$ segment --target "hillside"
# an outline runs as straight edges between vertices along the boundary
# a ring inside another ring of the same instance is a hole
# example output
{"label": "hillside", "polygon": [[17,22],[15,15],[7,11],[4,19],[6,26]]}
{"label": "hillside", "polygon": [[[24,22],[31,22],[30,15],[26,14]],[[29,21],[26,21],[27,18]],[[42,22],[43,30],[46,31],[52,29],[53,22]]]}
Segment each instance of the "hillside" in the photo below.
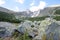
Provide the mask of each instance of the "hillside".
{"label": "hillside", "polygon": [[1,12],[0,10],[0,21],[10,22],[15,23],[20,23],[22,21],[18,19],[16,19],[15,15],[4,12]]}
{"label": "hillside", "polygon": [[1,7],[0,8],[0,21],[4,21],[15,22],[19,22],[23,20],[29,20],[34,21],[35,20],[39,21],[40,20],[44,20],[47,16],[51,15],[51,14],[55,9],[54,15],[53,15],[55,19],[60,20],[59,18],[60,16],[60,6],[56,6],[58,7],[47,7],[42,10],[37,10],[39,11],[32,12],[29,10],[24,11],[20,12],[15,12],[11,10]]}
{"label": "hillside", "polygon": [[[56,11],[60,10],[60,6],[55,6],[57,7],[54,6],[52,7],[47,7],[41,10],[39,9],[38,11],[32,12],[29,10],[22,11],[18,12],[13,11],[6,8],[0,7],[0,11],[3,12],[4,12],[15,15],[17,17],[38,17],[45,16],[49,16],[54,10],[58,10]],[[57,12],[57,14],[58,14],[58,13]]]}

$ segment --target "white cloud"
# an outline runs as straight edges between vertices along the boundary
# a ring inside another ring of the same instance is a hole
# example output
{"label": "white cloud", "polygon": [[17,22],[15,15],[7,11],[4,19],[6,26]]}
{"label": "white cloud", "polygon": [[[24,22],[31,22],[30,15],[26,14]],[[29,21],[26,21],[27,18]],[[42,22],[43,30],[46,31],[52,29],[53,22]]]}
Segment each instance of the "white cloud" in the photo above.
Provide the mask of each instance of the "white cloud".
{"label": "white cloud", "polygon": [[4,0],[0,0],[0,6],[6,3],[5,2]]}
{"label": "white cloud", "polygon": [[33,6],[34,4],[35,3],[31,3],[30,6]]}
{"label": "white cloud", "polygon": [[24,0],[16,0],[16,2],[20,2],[18,3],[22,4],[24,3]]}
{"label": "white cloud", "polygon": [[44,1],[40,1],[39,5],[37,6],[32,6],[30,7],[30,11],[35,12],[33,11],[38,11],[40,9],[45,9],[43,8],[47,5],[46,4]]}
{"label": "white cloud", "polygon": [[32,6],[33,6],[35,2],[35,0],[33,0],[31,4],[29,5]]}
{"label": "white cloud", "polygon": [[46,5],[47,4],[43,1],[40,1],[40,6],[39,4],[40,9],[44,9],[44,8]]}
{"label": "white cloud", "polygon": [[37,6],[33,6],[30,8],[30,12],[31,10],[33,12],[38,10],[40,8]]}

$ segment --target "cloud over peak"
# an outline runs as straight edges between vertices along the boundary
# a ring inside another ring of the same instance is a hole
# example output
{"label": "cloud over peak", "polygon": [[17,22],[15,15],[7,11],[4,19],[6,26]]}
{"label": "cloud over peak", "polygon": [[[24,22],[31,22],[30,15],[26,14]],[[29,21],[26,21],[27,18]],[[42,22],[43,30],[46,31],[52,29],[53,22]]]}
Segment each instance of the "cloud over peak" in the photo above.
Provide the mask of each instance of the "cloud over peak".
{"label": "cloud over peak", "polygon": [[33,0],[31,4],[29,5],[32,6],[33,6],[35,2],[35,0]]}
{"label": "cloud over peak", "polygon": [[30,11],[35,12],[33,11],[38,11],[40,9],[44,9],[46,5],[46,2],[42,1],[41,0],[38,6],[32,6],[30,7]]}
{"label": "cloud over peak", "polygon": [[44,9],[46,5],[46,2],[42,1],[40,1],[40,6],[39,4],[40,9]]}

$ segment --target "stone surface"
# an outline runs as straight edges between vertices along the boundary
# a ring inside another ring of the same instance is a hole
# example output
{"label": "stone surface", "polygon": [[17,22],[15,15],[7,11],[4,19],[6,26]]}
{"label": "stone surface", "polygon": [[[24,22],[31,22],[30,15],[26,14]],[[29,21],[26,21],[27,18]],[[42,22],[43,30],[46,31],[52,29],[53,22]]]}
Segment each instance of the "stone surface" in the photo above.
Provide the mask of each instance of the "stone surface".
{"label": "stone surface", "polygon": [[[28,35],[32,37],[34,37],[38,34],[38,30],[35,26],[36,25],[38,25],[30,21],[25,21],[25,22],[19,25],[18,31],[23,34],[27,31]],[[35,27],[31,27],[33,24],[34,26]],[[39,26],[37,26],[37,27],[38,27]]]}
{"label": "stone surface", "polygon": [[28,32],[29,36],[31,36],[33,38],[38,35],[38,29],[34,27],[33,29],[32,27],[32,30]]}
{"label": "stone surface", "polygon": [[60,40],[60,25],[58,25],[58,24],[54,22],[49,25],[47,31],[46,29],[47,40],[51,40],[49,39],[56,40]]}
{"label": "stone surface", "polygon": [[[16,30],[16,26],[14,24],[7,22],[0,22],[0,29],[1,27],[0,31],[1,29],[4,31],[2,32],[6,32],[1,34],[1,32],[0,33],[1,35],[0,36],[1,37],[11,36],[13,31],[14,31],[15,28]],[[5,28],[3,29],[1,28]]]}
{"label": "stone surface", "polygon": [[31,27],[32,23],[30,21],[26,21],[28,22],[25,22],[19,25],[18,31],[23,34],[27,31],[27,32],[31,30],[32,28]]}
{"label": "stone surface", "polygon": [[[16,27],[14,24],[6,22],[0,22],[0,37],[2,37],[11,36],[14,31],[14,29],[18,30],[20,32],[18,33],[24,34],[27,30],[28,35],[34,38],[32,39],[35,40],[42,40],[43,37],[43,40],[45,36],[46,40],[60,40],[60,25],[56,20],[52,20],[52,22],[50,19],[46,19],[42,21],[36,21],[32,22],[30,21],[26,21],[20,24],[18,24],[20,25]],[[35,27],[30,27],[33,25]]]}
{"label": "stone surface", "polygon": [[[51,27],[53,29],[54,28],[48,25],[51,25],[51,24],[54,25],[54,22],[56,22],[55,20],[50,20],[50,18],[47,18],[47,19],[43,20],[40,22],[40,25],[38,26],[38,35],[35,38],[33,38],[33,40],[41,40],[44,39],[44,35],[46,35],[47,37],[48,33],[47,33],[47,30],[50,30],[50,28],[49,27]],[[55,24],[55,26],[58,26],[56,25],[57,23]],[[53,23],[53,24],[52,23]],[[46,37],[45,37],[46,38]]]}

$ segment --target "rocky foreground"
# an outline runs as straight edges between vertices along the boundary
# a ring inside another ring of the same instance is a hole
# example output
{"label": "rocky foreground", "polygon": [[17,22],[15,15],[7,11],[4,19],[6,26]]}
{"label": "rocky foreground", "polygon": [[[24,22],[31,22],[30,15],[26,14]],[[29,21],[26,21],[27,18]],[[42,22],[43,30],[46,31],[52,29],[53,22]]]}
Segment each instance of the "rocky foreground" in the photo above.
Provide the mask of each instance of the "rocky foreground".
{"label": "rocky foreground", "polygon": [[[16,31],[20,33],[17,35],[22,34],[23,34],[27,32],[28,36],[33,38],[31,39],[34,40],[60,40],[60,21],[57,21],[53,19],[47,18],[45,20],[41,21],[34,21],[34,22],[26,20],[26,21],[21,23],[18,25],[12,23],[6,22],[0,22],[0,37],[3,38],[5,39],[3,40],[7,40],[8,39],[9,40],[11,39],[10,38],[12,39],[10,40],[15,40],[16,39],[10,37],[12,36],[12,34]],[[6,39],[6,38],[7,38],[7,39]]]}

